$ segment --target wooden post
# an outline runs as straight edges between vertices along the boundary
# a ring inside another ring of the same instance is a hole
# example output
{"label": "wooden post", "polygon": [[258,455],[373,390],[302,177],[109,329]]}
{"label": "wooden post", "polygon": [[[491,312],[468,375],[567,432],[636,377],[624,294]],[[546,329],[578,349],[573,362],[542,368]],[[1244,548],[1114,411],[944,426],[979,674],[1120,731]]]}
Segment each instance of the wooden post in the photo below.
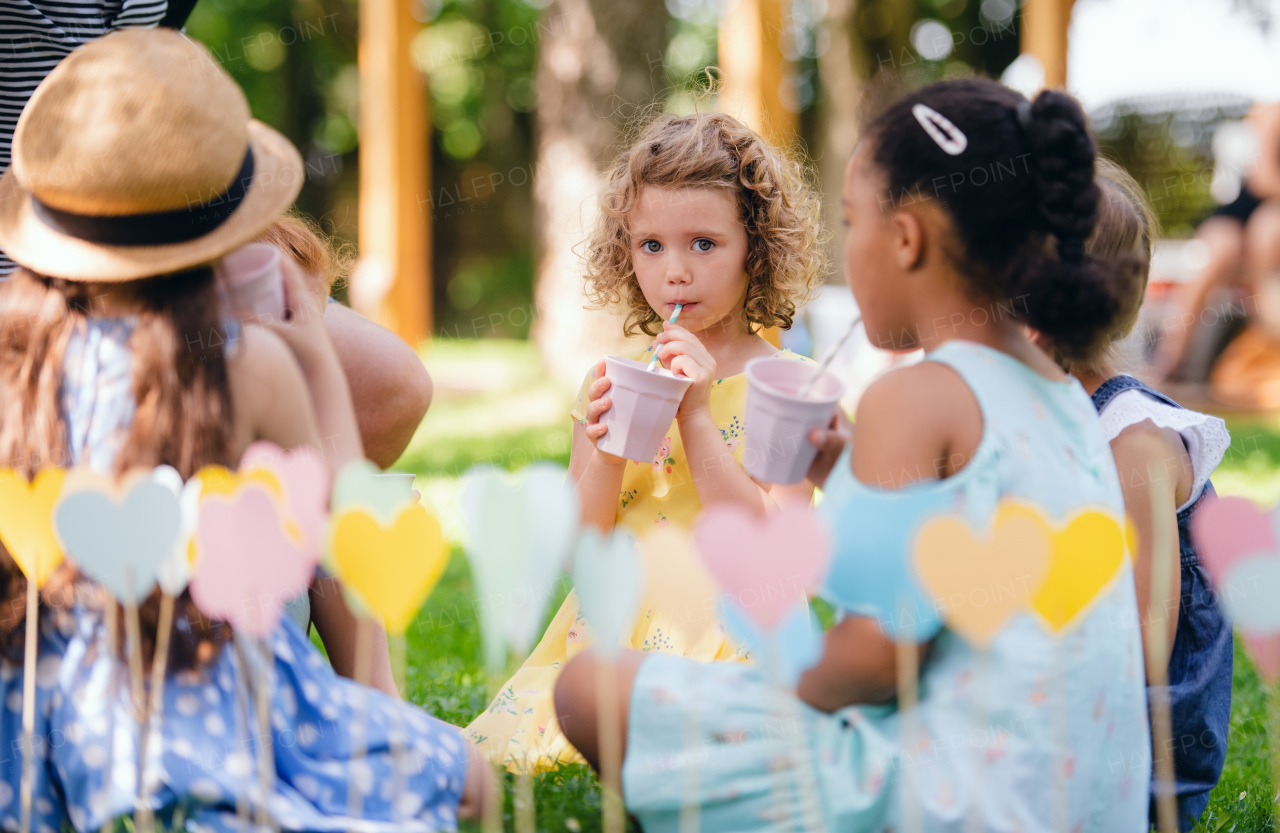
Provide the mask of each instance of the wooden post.
{"label": "wooden post", "polygon": [[[783,85],[789,82],[795,66],[782,52],[783,40],[789,9],[788,0],[739,0],[721,22],[718,38],[718,61],[724,76],[718,104],[721,110],[742,120],[772,144],[783,147],[792,146],[799,138],[799,113],[782,104]],[[776,346],[780,346],[778,328],[769,328],[761,334]]]}
{"label": "wooden post", "polygon": [[359,24],[360,117],[359,252],[373,266],[356,277],[390,285],[351,294],[363,301],[356,309],[401,336],[414,347],[431,332],[430,226],[428,216],[430,180],[427,101],[423,80],[410,54],[410,45],[421,25],[411,15],[412,0],[361,0]]}
{"label": "wooden post", "polygon": [[720,109],[741,119],[773,144],[787,146],[797,141],[799,128],[799,113],[784,107],[781,89],[795,68],[782,52],[784,29],[788,13],[788,0],[739,0],[721,23],[718,40],[718,61],[724,75],[720,98]]}
{"label": "wooden post", "polygon": [[1025,0],[1022,16],[1021,39],[1022,52],[1036,57],[1043,67],[1045,76],[1044,88],[1064,88],[1067,80],[1067,56],[1068,30],[1074,0]]}

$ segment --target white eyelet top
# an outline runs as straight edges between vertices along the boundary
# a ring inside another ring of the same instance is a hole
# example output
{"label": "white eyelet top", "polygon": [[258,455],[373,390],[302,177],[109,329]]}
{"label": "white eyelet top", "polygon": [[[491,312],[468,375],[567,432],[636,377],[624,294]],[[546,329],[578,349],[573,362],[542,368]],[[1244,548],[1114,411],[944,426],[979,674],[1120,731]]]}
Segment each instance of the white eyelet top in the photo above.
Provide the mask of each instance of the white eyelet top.
{"label": "white eyelet top", "polygon": [[1178,508],[1179,513],[1196,500],[1223,458],[1231,442],[1225,422],[1220,418],[1186,409],[1177,408],[1157,400],[1137,389],[1130,389],[1117,394],[1102,410],[1100,417],[1104,433],[1108,441],[1112,441],[1126,428],[1147,420],[1158,427],[1175,430],[1180,434],[1191,461],[1194,479],[1192,491],[1189,500]]}

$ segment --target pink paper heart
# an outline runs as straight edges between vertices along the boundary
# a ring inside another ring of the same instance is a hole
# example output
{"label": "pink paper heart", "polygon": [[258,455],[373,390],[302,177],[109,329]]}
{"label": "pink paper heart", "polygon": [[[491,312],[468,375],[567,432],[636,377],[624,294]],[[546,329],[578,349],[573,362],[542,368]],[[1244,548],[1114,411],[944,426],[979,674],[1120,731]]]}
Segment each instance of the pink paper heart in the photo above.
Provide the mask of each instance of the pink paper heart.
{"label": "pink paper heart", "polygon": [[1264,635],[1242,632],[1247,651],[1259,674],[1268,685],[1275,683],[1280,676],[1280,634],[1272,634]]}
{"label": "pink paper heart", "polygon": [[287,451],[270,442],[259,441],[250,445],[241,457],[240,471],[246,472],[254,468],[269,469],[283,484],[290,514],[307,541],[306,555],[311,558],[313,566],[320,562],[323,533],[328,514],[331,476],[328,465],[316,451],[305,445]]}
{"label": "pink paper heart", "polygon": [[278,624],[284,604],[307,588],[315,565],[286,534],[279,509],[268,490],[260,484],[252,483],[238,490],[234,496],[212,495],[202,500],[196,534],[201,557],[190,583],[191,595],[198,608],[209,617],[229,622],[233,628],[249,636],[262,637],[273,631]]}
{"label": "pink paper heart", "polygon": [[1192,517],[1192,533],[1202,562],[1216,584],[1221,584],[1232,566],[1244,557],[1263,554],[1275,554],[1278,548],[1271,520],[1268,515],[1250,500],[1240,497],[1208,499]]}
{"label": "pink paper heart", "polygon": [[829,565],[831,544],[825,529],[806,504],[793,502],[761,519],[739,506],[723,504],[708,508],[693,533],[705,565],[722,589],[731,594],[736,605],[765,631],[772,631],[806,594],[817,591]]}

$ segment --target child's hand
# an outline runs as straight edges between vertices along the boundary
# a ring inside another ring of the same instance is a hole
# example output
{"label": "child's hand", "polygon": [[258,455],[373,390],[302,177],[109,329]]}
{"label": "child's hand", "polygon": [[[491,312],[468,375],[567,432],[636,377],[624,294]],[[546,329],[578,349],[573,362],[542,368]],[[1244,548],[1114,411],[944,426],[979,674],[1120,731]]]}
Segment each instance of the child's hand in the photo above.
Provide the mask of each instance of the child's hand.
{"label": "child's hand", "polygon": [[285,293],[288,305],[282,321],[269,323],[269,327],[287,343],[305,372],[310,372],[316,364],[333,354],[333,348],[323,321],[323,307],[316,302],[315,295],[308,289],[308,278],[300,267],[287,255],[281,262]]}
{"label": "child's hand", "polygon": [[840,457],[846,444],[852,442],[852,424],[842,409],[838,408],[828,428],[811,430],[809,437],[810,442],[819,449],[816,457],[809,470],[807,480],[821,489]]}
{"label": "child's hand", "polygon": [[[612,400],[606,395],[612,383],[605,375],[606,368],[605,361],[601,360],[597,367],[597,378],[588,386],[585,430],[588,437],[594,444],[607,433],[608,427],[600,423],[600,417],[612,407]],[[625,463],[625,458],[617,457],[601,451],[597,448],[597,454],[610,462]]]}
{"label": "child's hand", "polygon": [[677,412],[678,419],[709,409],[710,389],[716,377],[716,361],[696,336],[678,324],[666,322],[662,333],[655,339],[657,355],[673,373],[679,373],[693,380],[682,401]]}

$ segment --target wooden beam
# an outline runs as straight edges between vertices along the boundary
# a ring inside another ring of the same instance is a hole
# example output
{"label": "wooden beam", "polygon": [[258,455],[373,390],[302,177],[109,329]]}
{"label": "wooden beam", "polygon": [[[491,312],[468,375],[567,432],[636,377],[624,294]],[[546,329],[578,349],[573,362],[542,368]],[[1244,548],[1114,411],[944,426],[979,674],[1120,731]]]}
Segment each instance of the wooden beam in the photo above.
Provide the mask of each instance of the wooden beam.
{"label": "wooden beam", "polygon": [[788,0],[739,0],[721,22],[718,39],[718,61],[723,74],[723,85],[720,91],[720,109],[741,119],[773,144],[786,147],[796,142],[799,132],[799,114],[782,104],[783,87],[794,71],[793,63],[787,59],[782,50],[785,27],[789,10]]}
{"label": "wooden beam", "polygon": [[[794,72],[794,64],[783,54],[783,40],[789,9],[788,0],[739,0],[721,22],[718,37],[718,62],[723,74],[723,84],[719,93],[719,109],[742,120],[771,144],[781,147],[793,146],[799,139],[799,113],[783,104],[784,87]],[[780,346],[780,332],[773,326],[760,333],[775,346]]]}
{"label": "wooden beam", "polygon": [[1035,56],[1040,61],[1045,73],[1044,88],[1065,88],[1067,79],[1067,55],[1069,23],[1074,0],[1024,0],[1021,33],[1021,52]]}
{"label": "wooden beam", "polygon": [[411,15],[414,0],[360,0],[359,41],[360,100],[359,253],[371,266],[355,278],[390,284],[352,292],[352,297],[364,301],[356,310],[389,328],[415,347],[431,333],[430,223],[421,205],[428,204],[430,168],[427,100],[423,79],[410,54],[411,42],[422,26]]}

